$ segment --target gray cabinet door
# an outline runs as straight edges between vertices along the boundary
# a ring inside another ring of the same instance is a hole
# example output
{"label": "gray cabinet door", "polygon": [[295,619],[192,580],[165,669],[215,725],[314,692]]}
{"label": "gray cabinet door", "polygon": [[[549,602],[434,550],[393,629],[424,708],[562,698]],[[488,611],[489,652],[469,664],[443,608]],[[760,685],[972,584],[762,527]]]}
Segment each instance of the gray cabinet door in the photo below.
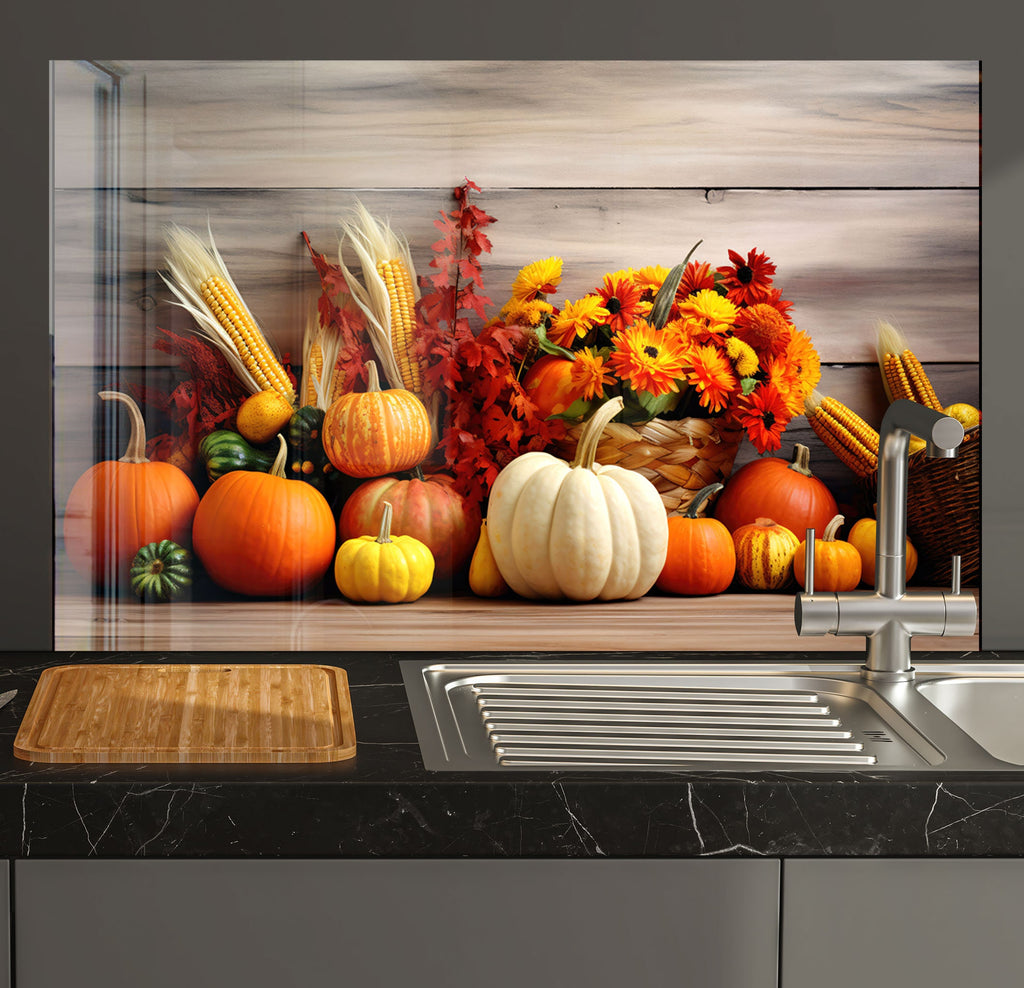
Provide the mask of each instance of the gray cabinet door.
{"label": "gray cabinet door", "polygon": [[1024,861],[993,859],[855,859],[787,860],[783,864],[782,988],[854,988],[921,985],[930,988],[962,988],[966,985],[1021,984],[1023,960],[1021,905],[1024,899]]}
{"label": "gray cabinet door", "polygon": [[673,988],[777,988],[779,862],[762,860],[464,860],[18,861],[15,873],[16,988],[53,988],[66,985],[112,988],[225,988],[287,988],[334,984],[354,988],[459,988],[476,984],[493,988]]}

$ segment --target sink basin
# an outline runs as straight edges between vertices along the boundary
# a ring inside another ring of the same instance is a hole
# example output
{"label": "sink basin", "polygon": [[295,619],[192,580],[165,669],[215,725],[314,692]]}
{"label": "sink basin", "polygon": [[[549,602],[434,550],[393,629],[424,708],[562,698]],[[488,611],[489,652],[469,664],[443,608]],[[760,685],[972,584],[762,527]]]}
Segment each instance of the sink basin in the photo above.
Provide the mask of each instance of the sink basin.
{"label": "sink basin", "polygon": [[1024,765],[1024,678],[965,677],[930,680],[917,685],[917,691],[994,757],[1015,765]]}
{"label": "sink basin", "polygon": [[659,771],[724,770],[885,773],[915,771],[1021,771],[1024,756],[1024,665],[989,666],[935,662],[917,666],[917,680],[905,684],[862,681],[859,664],[828,662],[809,663],[626,661],[511,657],[507,659],[441,662],[401,661],[402,672],[425,768],[438,771]]}

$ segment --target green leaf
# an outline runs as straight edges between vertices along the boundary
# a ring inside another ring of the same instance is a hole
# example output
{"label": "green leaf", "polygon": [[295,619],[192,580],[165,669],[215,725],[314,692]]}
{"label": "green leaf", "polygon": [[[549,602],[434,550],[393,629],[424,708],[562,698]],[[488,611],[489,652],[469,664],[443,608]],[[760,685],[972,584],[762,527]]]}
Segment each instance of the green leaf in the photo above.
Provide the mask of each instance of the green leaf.
{"label": "green leaf", "polygon": [[581,398],[574,401],[564,412],[548,416],[548,420],[562,420],[567,422],[574,423],[588,417],[597,406],[604,402],[602,399],[594,399],[588,400]]}
{"label": "green leaf", "polygon": [[656,397],[646,392],[641,392],[636,395],[639,404],[646,414],[646,418],[655,418],[675,408],[680,399],[680,392],[671,391]]}
{"label": "green leaf", "polygon": [[655,297],[650,316],[650,322],[656,329],[661,329],[666,323],[680,283],[687,264],[702,240],[699,240],[689,251],[683,262],[672,268]]}
{"label": "green leaf", "polygon": [[547,337],[546,330],[542,322],[535,327],[535,331],[539,344],[539,349],[543,352],[547,354],[560,356],[571,360],[575,360],[575,354],[570,350],[556,344]]}
{"label": "green leaf", "polygon": [[742,393],[744,395],[749,395],[755,388],[759,382],[756,377],[741,377]]}

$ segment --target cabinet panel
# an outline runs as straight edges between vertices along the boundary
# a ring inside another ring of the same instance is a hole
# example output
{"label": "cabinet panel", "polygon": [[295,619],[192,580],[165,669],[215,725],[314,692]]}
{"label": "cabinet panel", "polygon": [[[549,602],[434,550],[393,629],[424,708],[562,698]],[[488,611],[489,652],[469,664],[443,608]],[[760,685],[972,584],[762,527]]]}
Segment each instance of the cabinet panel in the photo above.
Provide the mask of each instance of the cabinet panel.
{"label": "cabinet panel", "polygon": [[1024,861],[985,859],[971,860],[861,859],[785,861],[782,931],[782,988],[862,988],[866,985],[925,985],[929,988],[959,988],[971,984],[1015,984],[1020,982],[1020,904],[1024,890]]}
{"label": "cabinet panel", "polygon": [[252,988],[318,984],[322,979],[359,988],[487,984],[488,988],[598,988],[692,986],[696,988],[776,988],[779,862],[775,861],[384,860],[190,861],[20,861],[16,863],[17,988],[46,988],[66,984],[102,984],[107,988],[243,985]]}

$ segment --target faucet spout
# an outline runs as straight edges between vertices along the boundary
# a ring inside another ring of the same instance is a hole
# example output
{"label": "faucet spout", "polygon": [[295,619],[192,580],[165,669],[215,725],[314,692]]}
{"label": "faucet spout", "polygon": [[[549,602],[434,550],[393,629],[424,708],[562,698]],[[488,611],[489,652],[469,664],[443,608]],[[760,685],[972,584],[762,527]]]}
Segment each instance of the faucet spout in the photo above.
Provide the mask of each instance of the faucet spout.
{"label": "faucet spout", "polygon": [[906,563],[906,527],[909,465],[908,457],[910,437],[915,435],[925,440],[927,455],[953,458],[964,437],[964,428],[958,420],[913,401],[902,399],[891,403],[882,420],[879,432],[878,493],[876,555],[876,591],[881,597],[898,600],[906,591],[905,573]]}

